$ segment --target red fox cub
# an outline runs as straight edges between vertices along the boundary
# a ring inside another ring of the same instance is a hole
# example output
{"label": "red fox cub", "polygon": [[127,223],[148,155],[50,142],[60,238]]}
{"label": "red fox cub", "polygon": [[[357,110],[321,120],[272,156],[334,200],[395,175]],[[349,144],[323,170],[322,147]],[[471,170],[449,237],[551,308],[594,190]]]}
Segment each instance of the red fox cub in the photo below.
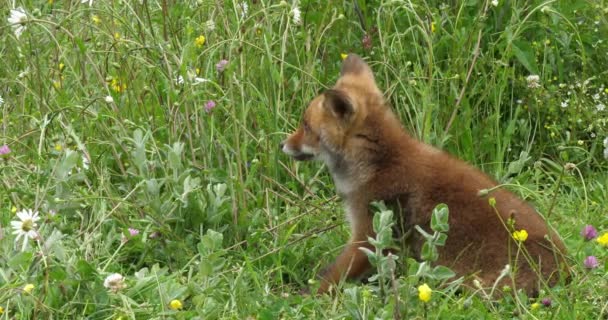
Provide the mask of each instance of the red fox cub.
{"label": "red fox cub", "polygon": [[[401,222],[400,232],[404,233],[417,224],[429,232],[432,211],[438,203],[446,203],[449,209],[449,230],[446,245],[439,248],[438,264],[448,266],[469,285],[475,278],[485,287],[492,286],[506,265],[510,263],[515,280],[503,278],[499,287],[509,285],[533,295],[542,287],[554,285],[559,279],[559,271],[564,269],[565,247],[557,235],[551,231],[532,207],[505,189],[497,188],[486,196],[480,195],[480,191],[498,186],[496,182],[474,167],[410,136],[385,101],[369,66],[358,55],[350,54],[343,62],[340,77],[334,87],[314,98],[305,111],[300,127],[281,144],[282,151],[297,160],[321,160],[327,165],[338,191],[345,204],[346,216],[351,228],[351,239],[336,260],[320,274],[321,283],[317,293],[325,293],[343,278],[356,278],[366,273],[371,268],[367,256],[358,248],[367,247],[373,250],[366,239],[374,235],[369,207],[371,201],[385,201],[389,207],[400,208],[395,214]],[[532,260],[530,264],[521,252],[514,266],[518,243],[512,237],[512,231],[526,229],[528,236],[523,243]],[[416,258],[420,258],[421,247],[425,239],[414,229],[404,241]],[[513,229],[509,231],[505,225],[510,218],[514,223]],[[490,206],[489,197],[495,197],[495,209]]]}

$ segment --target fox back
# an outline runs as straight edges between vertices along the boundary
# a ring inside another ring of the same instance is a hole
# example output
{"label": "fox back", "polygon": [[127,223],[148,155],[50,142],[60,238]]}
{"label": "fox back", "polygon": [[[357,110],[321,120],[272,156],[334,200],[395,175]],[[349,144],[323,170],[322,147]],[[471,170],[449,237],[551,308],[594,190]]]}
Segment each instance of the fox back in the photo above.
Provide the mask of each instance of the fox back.
{"label": "fox back", "polygon": [[[335,262],[320,274],[321,282],[319,293],[326,292],[343,278],[356,278],[366,273],[370,267],[366,257],[358,247],[371,247],[366,238],[374,235],[369,204],[373,201],[384,201],[396,211],[400,233],[410,235],[404,240],[414,257],[419,259],[424,238],[416,232],[409,232],[416,224],[430,232],[431,212],[438,203],[446,203],[450,211],[448,239],[445,246],[439,248],[439,258],[436,263],[450,267],[469,284],[476,278],[483,286],[492,287],[507,264],[514,270],[514,281],[505,277],[499,285],[512,285],[533,295],[541,287],[554,285],[560,277],[559,270],[564,270],[565,247],[559,238],[531,206],[503,188],[498,188],[495,181],[474,167],[436,148],[418,141],[408,134],[385,101],[369,66],[358,56],[350,54],[343,63],[340,78],[332,89],[327,90],[312,100],[304,113],[300,127],[282,143],[282,150],[296,160],[319,160],[325,163],[345,204],[346,216],[351,228],[351,239]],[[517,253],[518,244],[512,237],[512,231],[525,229],[529,236],[522,245],[530,255],[530,261]],[[489,197],[495,198],[495,206],[489,204]],[[515,221],[511,230],[506,221]],[[479,191],[494,190],[487,195]]]}

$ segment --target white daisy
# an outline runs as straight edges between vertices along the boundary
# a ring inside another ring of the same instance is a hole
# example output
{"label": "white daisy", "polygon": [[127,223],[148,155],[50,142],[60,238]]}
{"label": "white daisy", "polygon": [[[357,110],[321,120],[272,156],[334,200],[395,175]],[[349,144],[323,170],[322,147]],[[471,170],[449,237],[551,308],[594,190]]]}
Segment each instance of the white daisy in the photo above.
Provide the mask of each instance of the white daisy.
{"label": "white daisy", "polygon": [[121,274],[115,273],[114,273],[107,276],[104,281],[104,286],[108,289],[113,292],[117,292],[122,289],[126,287],[125,283],[124,282],[124,278]]}
{"label": "white daisy", "polygon": [[38,234],[36,230],[37,226],[38,226],[36,222],[41,219],[40,218],[37,211],[33,211],[31,209],[27,209],[16,212],[16,216],[20,219],[17,221],[11,221],[11,225],[13,229],[13,234],[18,235],[15,239],[16,244],[23,237],[22,251],[24,251],[27,245],[29,238],[34,239],[38,238]]}
{"label": "white daisy", "polygon": [[301,23],[301,12],[298,6],[294,6],[291,12],[293,19],[293,23],[297,25],[300,25]]}
{"label": "white daisy", "polygon": [[534,88],[538,88],[542,85],[539,84],[540,78],[538,75],[528,75],[530,76],[526,77],[527,85],[528,87],[534,89]]}
{"label": "white daisy", "polygon": [[88,1],[89,6],[92,6],[94,0],[81,0],[81,3],[87,3]]}
{"label": "white daisy", "polygon": [[25,23],[27,20],[27,15],[25,11],[22,7],[18,7],[18,8],[10,10],[10,17],[6,20],[12,25],[16,37],[19,38],[23,32],[26,28]]}

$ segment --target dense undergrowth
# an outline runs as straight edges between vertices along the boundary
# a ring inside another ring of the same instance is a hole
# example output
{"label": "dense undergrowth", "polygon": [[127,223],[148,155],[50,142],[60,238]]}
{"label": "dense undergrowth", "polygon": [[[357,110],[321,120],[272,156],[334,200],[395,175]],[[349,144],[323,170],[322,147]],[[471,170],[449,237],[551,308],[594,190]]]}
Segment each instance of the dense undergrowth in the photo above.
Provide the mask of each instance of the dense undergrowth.
{"label": "dense undergrowth", "polygon": [[[608,239],[600,238],[608,229],[608,108],[608,26],[606,1],[332,1],[115,1],[0,1],[0,167],[0,319],[133,319],[166,318],[295,319],[452,318],[599,319],[607,316]],[[477,166],[503,182],[519,186],[512,190],[533,203],[561,235],[570,251],[572,280],[531,299],[512,292],[494,303],[470,292],[454,293],[444,282],[418,276],[405,255],[398,258],[395,285],[381,292],[376,283],[345,283],[335,296],[300,296],[301,288],[315,285],[314,274],[336,256],[349,233],[331,179],[319,163],[295,163],[279,152],[278,144],[298,123],[306,102],[337,79],[342,53],[357,52],[369,62],[392,107],[412,134]],[[428,302],[420,301],[417,288],[425,282],[433,292]],[[26,209],[38,212],[39,220],[27,218]],[[599,231],[595,238],[590,230],[579,234],[587,224]],[[16,237],[12,227],[33,232]]]}

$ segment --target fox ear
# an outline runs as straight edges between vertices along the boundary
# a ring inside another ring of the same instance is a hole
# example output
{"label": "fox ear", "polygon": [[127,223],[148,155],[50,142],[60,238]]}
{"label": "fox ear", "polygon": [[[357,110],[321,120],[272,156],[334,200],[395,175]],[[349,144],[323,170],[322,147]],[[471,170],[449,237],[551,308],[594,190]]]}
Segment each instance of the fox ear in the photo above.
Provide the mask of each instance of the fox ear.
{"label": "fox ear", "polygon": [[347,57],[343,62],[340,74],[342,76],[349,75],[349,74],[367,77],[374,82],[374,77],[371,69],[365,61],[361,57],[356,54],[351,53]]}
{"label": "fox ear", "polygon": [[354,114],[355,109],[349,99],[344,92],[338,90],[330,89],[324,92],[324,98],[323,105],[325,109],[329,111],[335,116],[340,119],[345,120],[349,119],[352,114]]}

